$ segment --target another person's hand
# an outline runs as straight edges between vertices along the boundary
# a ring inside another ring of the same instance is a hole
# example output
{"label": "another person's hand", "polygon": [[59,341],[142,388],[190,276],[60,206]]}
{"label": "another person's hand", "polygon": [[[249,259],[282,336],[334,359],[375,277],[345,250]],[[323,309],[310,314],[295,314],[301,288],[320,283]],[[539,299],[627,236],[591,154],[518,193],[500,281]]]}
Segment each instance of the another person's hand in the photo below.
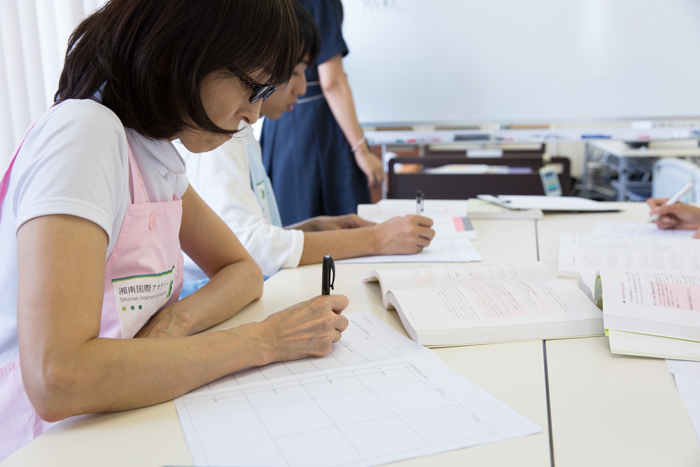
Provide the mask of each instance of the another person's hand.
{"label": "another person's hand", "polygon": [[345,229],[351,229],[365,227],[370,227],[376,225],[376,223],[362,218],[355,214],[347,214],[349,215],[337,216],[320,216],[316,218],[318,230],[323,231]]}
{"label": "another person's hand", "polygon": [[389,255],[402,254],[413,254],[421,252],[424,248],[428,246],[435,235],[435,231],[430,228],[434,223],[430,218],[414,215],[405,215],[407,216],[393,218],[388,220],[373,227],[376,231],[379,243],[379,254]]}
{"label": "another person's hand", "polygon": [[354,152],[355,161],[366,176],[367,176],[369,188],[379,188],[385,177],[384,171],[380,159],[375,155],[364,145]]}
{"label": "another person's hand", "polygon": [[340,341],[342,332],[348,327],[348,321],[341,313],[349,303],[347,297],[340,295],[318,296],[290,307],[267,317],[261,324],[264,330],[263,337],[271,346],[270,362],[287,361],[313,356],[318,357],[328,354],[332,348],[332,343]]}
{"label": "another person's hand", "polygon": [[664,229],[695,230],[700,228],[700,208],[683,203],[678,203],[671,205],[665,205],[668,199],[649,198],[646,203],[651,207],[650,215],[658,214],[658,218],[655,222],[659,228]]}

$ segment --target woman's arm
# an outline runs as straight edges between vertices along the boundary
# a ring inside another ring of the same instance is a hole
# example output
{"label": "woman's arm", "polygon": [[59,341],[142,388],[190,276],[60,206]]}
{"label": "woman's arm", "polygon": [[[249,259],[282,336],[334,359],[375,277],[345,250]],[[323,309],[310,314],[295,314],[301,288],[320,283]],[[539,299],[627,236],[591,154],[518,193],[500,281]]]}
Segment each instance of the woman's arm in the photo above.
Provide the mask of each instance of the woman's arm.
{"label": "woman's arm", "polygon": [[376,225],[375,222],[368,221],[354,214],[339,216],[317,216],[294,224],[283,227],[288,230],[299,230],[307,232],[315,232],[342,229],[351,229]]}
{"label": "woman's arm", "polygon": [[[17,236],[18,268],[18,293],[17,306],[19,351],[24,386],[33,405],[43,420],[52,421],[79,414],[123,410],[155,404],[170,399],[232,372],[251,366],[327,353],[347,325],[347,319],[339,314],[347,305],[347,299],[340,295],[318,297],[270,316],[264,322],[247,324],[233,329],[168,339],[116,339],[98,338],[101,318],[107,236],[99,226],[82,218],[66,215],[50,215],[29,220],[19,230]],[[218,278],[212,292],[199,302],[216,321],[236,307],[220,302],[227,296]],[[192,248],[194,256],[207,257],[208,247]],[[244,271],[232,268],[225,276],[246,275]],[[244,300],[260,295],[258,285]],[[197,229],[183,220],[184,230]],[[215,271],[217,264],[205,265],[209,272]],[[220,307],[228,310],[220,315],[213,311]],[[184,233],[185,243],[192,239],[189,233]],[[243,278],[247,284],[257,278]]]}
{"label": "woman's arm", "polygon": [[436,233],[430,228],[433,223],[431,219],[422,216],[408,215],[403,217],[397,217],[371,227],[365,227],[350,229],[331,230],[318,232],[304,232],[304,246],[300,262],[301,265],[321,262],[324,255],[329,254],[335,259],[341,259],[371,255],[413,254],[418,253],[429,244]]}
{"label": "woman's arm", "polygon": [[[342,65],[342,55],[338,54],[318,66],[319,79],[323,94],[350,147],[354,148],[363,137],[362,129],[357,118],[352,93]],[[367,143],[362,143],[354,152],[355,161],[368,178],[368,185],[372,188],[379,187],[384,179],[384,171],[380,160],[370,151]]]}
{"label": "woman's arm", "polygon": [[179,236],[182,248],[212,281],[193,294],[159,311],[143,329],[138,333],[137,337],[166,337],[192,335],[228,319],[249,303],[260,298],[262,294],[263,277],[259,266],[241,244],[231,230],[199,196],[195,190],[190,186],[182,197],[182,222]]}

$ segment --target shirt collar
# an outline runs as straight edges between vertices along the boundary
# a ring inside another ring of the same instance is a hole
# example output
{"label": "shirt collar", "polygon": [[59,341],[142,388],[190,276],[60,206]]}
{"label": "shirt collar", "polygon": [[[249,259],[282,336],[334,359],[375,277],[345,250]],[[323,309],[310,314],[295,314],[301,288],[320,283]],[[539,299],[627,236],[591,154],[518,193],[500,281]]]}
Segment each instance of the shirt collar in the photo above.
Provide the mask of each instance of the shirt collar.
{"label": "shirt collar", "polygon": [[185,161],[170,141],[164,139],[156,140],[149,139],[137,133],[131,129],[127,129],[129,139],[135,147],[133,149],[147,155],[160,174],[165,177],[168,173],[177,174],[186,174],[186,166]]}

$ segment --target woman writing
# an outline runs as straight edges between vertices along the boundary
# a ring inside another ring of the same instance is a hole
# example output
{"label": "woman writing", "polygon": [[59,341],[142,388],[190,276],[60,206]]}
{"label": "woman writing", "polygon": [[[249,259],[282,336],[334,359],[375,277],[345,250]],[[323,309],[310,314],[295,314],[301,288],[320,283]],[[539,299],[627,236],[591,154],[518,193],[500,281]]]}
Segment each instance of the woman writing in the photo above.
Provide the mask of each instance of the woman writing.
{"label": "woman writing", "polygon": [[[294,12],[288,0],[234,0],[217,2],[185,0],[113,0],[80,24],[71,37],[54,105],[28,132],[0,184],[0,241],[3,245],[0,274],[0,460],[59,420],[77,414],[123,410],[159,403],[241,368],[327,353],[348,323],[339,313],[348,305],[344,296],[318,297],[268,317],[265,321],[217,332],[192,335],[227,319],[262,294],[261,271],[228,228],[201,200],[187,182],[184,163],[170,142],[177,138],[192,152],[210,151],[231,138],[241,121],[253,123],[258,117],[262,100],[275,90],[271,84],[289,81],[299,50]],[[207,285],[183,301],[176,301],[182,282],[182,248],[212,280]]]}

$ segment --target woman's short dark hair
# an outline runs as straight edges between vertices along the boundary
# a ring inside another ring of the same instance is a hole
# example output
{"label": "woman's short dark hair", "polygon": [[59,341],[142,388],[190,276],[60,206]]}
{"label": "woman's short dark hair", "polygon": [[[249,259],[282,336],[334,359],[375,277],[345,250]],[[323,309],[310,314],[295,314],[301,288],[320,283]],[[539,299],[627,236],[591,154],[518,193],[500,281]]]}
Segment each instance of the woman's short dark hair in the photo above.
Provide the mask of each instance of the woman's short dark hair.
{"label": "woman's short dark hair", "polygon": [[297,61],[298,64],[308,53],[309,56],[309,63],[314,64],[321,50],[321,36],[317,25],[313,17],[310,13],[299,0],[292,0],[295,12],[299,30],[299,37],[301,49],[301,53]]}
{"label": "woman's short dark hair", "polygon": [[171,138],[187,128],[197,128],[213,133],[232,133],[231,129],[220,128],[209,119],[201,102],[200,91],[204,76],[225,68],[237,76],[261,70],[270,77],[269,84],[280,84],[289,80],[297,63],[299,50],[298,31],[295,13],[290,0],[111,0],[102,8],[84,20],[71,35],[55,101],[90,98],[101,89],[102,104],[114,111],[124,125],[147,137],[156,139]]}

